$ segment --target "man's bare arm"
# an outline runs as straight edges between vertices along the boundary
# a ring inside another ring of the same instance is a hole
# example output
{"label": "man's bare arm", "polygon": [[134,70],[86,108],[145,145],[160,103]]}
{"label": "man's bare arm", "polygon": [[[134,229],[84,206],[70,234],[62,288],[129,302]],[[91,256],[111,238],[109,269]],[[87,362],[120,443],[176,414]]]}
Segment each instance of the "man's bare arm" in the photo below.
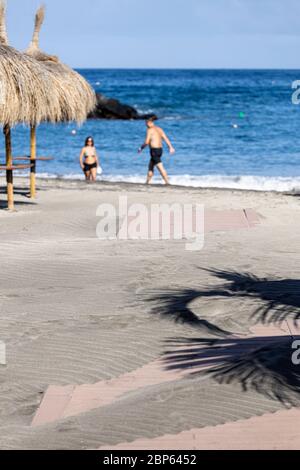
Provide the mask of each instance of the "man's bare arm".
{"label": "man's bare arm", "polygon": [[141,153],[150,143],[151,138],[150,137],[150,132],[148,129],[146,136],[146,138],[144,142],[139,149],[138,152]]}
{"label": "man's bare arm", "polygon": [[165,133],[161,128],[160,130],[162,139],[165,141],[168,146],[170,153],[174,153],[175,151],[175,150],[166,134]]}

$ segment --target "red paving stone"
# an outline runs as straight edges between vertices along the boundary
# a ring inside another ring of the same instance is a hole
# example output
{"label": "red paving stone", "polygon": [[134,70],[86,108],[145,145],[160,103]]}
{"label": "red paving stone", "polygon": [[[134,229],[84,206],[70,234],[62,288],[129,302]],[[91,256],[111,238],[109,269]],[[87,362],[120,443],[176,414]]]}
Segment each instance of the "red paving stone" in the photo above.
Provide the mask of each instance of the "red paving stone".
{"label": "red paving stone", "polygon": [[85,412],[110,404],[128,392],[146,387],[155,385],[180,379],[183,375],[183,372],[166,371],[163,364],[158,360],[146,365],[136,370],[111,380],[98,382],[94,384],[72,385],[64,387],[54,386],[49,386],[33,420],[32,426],[36,426],[54,421]]}
{"label": "red paving stone", "polygon": [[184,450],[283,450],[300,450],[300,409],[296,408],[289,410],[285,410],[274,413],[270,413],[260,416],[216,426],[211,426],[182,432],[176,435],[166,435],[151,439],[139,439],[130,443],[121,443],[115,446],[106,446],[98,448],[101,450]]}
{"label": "red paving stone", "polygon": [[[249,351],[266,344],[266,341],[272,341],[279,336],[288,336],[291,329],[293,335],[298,333],[296,326],[284,324],[282,328],[271,326],[261,326],[253,328],[251,335],[242,337],[243,342],[238,342],[236,337],[221,340],[220,347],[216,350],[203,349],[204,353],[201,356],[201,347],[197,347],[197,358],[195,362],[195,368],[191,363],[187,372],[182,369],[174,370],[166,370],[166,363],[159,359],[131,372],[124,374],[119,377],[106,381],[101,381],[94,384],[71,385],[63,387],[53,385],[49,386],[33,420],[32,426],[37,426],[82,413],[110,404],[122,397],[127,393],[151,386],[182,379],[188,373],[205,370],[213,366],[224,357],[224,353],[230,348],[230,355],[239,357],[242,352]],[[188,347],[191,352],[195,350],[195,345],[186,346],[185,344],[181,346],[186,352]],[[176,353],[180,352],[180,348],[176,347]]]}
{"label": "red paving stone", "polygon": [[[251,209],[243,209],[239,210],[204,210],[204,221],[196,221],[196,215],[199,219],[199,215],[194,209],[192,212],[192,221],[188,222],[194,232],[206,233],[218,231],[229,231],[241,229],[248,229],[253,228],[261,222],[260,217],[256,212]],[[174,235],[174,215],[171,213],[169,222],[170,226],[170,238],[173,239]],[[157,235],[159,239],[163,238],[162,219],[160,216],[158,223],[158,233]],[[133,216],[129,216],[127,220],[127,229],[131,226],[129,225],[137,219]],[[190,227],[185,227],[184,219],[183,217],[182,226],[182,232],[184,237]],[[151,234],[151,212],[148,215],[148,228],[147,233]],[[122,232],[123,234],[124,227],[123,226]]]}
{"label": "red paving stone", "polygon": [[[183,377],[183,372],[179,371],[167,371],[164,365],[161,361],[157,360],[137,370],[108,381],[101,381],[95,384],[70,385],[65,387],[50,385],[48,388],[33,420],[32,425],[36,426],[79,414],[96,408],[110,404],[128,392],[150,386],[156,385],[165,382],[177,380]],[[239,228],[247,229],[253,227],[259,223],[259,216],[250,209],[245,210],[215,211],[209,211],[205,212],[205,231],[230,230],[235,230]],[[201,368],[206,367],[205,362]],[[209,363],[213,360],[211,357]]]}

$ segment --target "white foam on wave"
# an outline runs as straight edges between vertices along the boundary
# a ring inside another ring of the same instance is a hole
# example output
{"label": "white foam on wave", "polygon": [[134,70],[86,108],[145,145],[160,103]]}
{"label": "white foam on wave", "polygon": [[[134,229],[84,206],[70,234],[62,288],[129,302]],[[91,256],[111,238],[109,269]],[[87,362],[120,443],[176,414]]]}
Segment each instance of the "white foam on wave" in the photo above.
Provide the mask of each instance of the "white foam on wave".
{"label": "white foam on wave", "polygon": [[172,183],[184,186],[215,188],[251,190],[264,191],[289,192],[292,191],[300,191],[300,177],[276,177],[258,176],[246,175],[236,176],[214,175],[192,176],[194,175],[180,175],[172,177]]}
{"label": "white foam on wave", "polygon": [[153,109],[149,108],[150,109],[146,109],[138,108],[140,107],[136,104],[135,103],[134,107],[139,114],[155,114],[155,111]]}
{"label": "white foam on wave", "polygon": [[166,121],[178,121],[183,119],[184,118],[180,115],[175,115],[173,116],[165,116],[161,118],[161,120]]}
{"label": "white foam on wave", "polygon": [[[300,176],[296,177],[278,177],[256,176],[246,175],[236,176],[214,175],[205,175],[199,176],[186,174],[184,175],[170,175],[170,183],[174,185],[189,187],[230,189],[245,190],[267,191],[286,192],[300,192]],[[100,181],[112,182],[145,183],[145,175],[112,175],[104,174],[97,178]],[[36,175],[41,178],[54,179],[58,178],[62,179],[83,180],[84,178],[82,174],[72,173],[63,175],[43,173]],[[156,184],[164,184],[158,175],[152,181]]]}

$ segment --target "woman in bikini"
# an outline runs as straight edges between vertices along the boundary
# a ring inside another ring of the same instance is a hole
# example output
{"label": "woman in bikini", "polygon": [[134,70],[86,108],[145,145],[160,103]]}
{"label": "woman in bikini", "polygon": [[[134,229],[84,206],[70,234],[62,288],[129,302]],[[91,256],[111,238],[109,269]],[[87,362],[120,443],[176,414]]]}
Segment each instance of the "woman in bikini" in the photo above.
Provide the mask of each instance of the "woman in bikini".
{"label": "woman in bikini", "polygon": [[80,165],[85,175],[87,181],[96,181],[97,173],[97,168],[99,165],[99,163],[96,149],[94,145],[94,141],[92,137],[88,137],[85,142],[85,145],[81,151],[80,156]]}

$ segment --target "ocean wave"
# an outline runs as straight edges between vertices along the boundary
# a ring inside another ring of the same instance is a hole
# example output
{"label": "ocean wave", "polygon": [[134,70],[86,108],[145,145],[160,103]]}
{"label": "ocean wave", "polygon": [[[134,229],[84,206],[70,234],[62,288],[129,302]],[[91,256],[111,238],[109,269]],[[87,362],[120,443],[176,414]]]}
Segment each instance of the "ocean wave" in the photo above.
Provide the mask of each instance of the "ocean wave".
{"label": "ocean wave", "polygon": [[164,116],[160,119],[163,121],[179,121],[183,119],[183,116],[179,115],[176,115],[172,116]]}
{"label": "ocean wave", "polygon": [[[186,174],[184,175],[170,175],[170,183],[174,185],[198,188],[215,188],[226,189],[249,190],[264,191],[287,192],[300,192],[300,177],[276,177],[258,176],[244,175],[236,176],[214,175],[205,175],[199,176]],[[97,179],[100,181],[113,182],[140,183],[145,183],[145,175],[103,175]],[[63,175],[44,173],[38,174],[39,178],[55,179],[59,178],[62,179],[83,180],[83,174],[71,173]],[[153,179],[153,183],[158,184],[163,184],[161,179],[158,176]]]}
{"label": "ocean wave", "polygon": [[135,104],[134,107],[138,113],[143,115],[146,114],[155,114],[155,111],[152,109],[151,108],[147,109],[143,109],[139,107],[139,106]]}
{"label": "ocean wave", "polygon": [[244,175],[236,176],[214,175],[193,176],[193,175],[177,175],[172,177],[172,183],[184,186],[209,188],[236,189],[247,190],[266,191],[285,192],[300,191],[300,177],[274,177],[260,176]]}

